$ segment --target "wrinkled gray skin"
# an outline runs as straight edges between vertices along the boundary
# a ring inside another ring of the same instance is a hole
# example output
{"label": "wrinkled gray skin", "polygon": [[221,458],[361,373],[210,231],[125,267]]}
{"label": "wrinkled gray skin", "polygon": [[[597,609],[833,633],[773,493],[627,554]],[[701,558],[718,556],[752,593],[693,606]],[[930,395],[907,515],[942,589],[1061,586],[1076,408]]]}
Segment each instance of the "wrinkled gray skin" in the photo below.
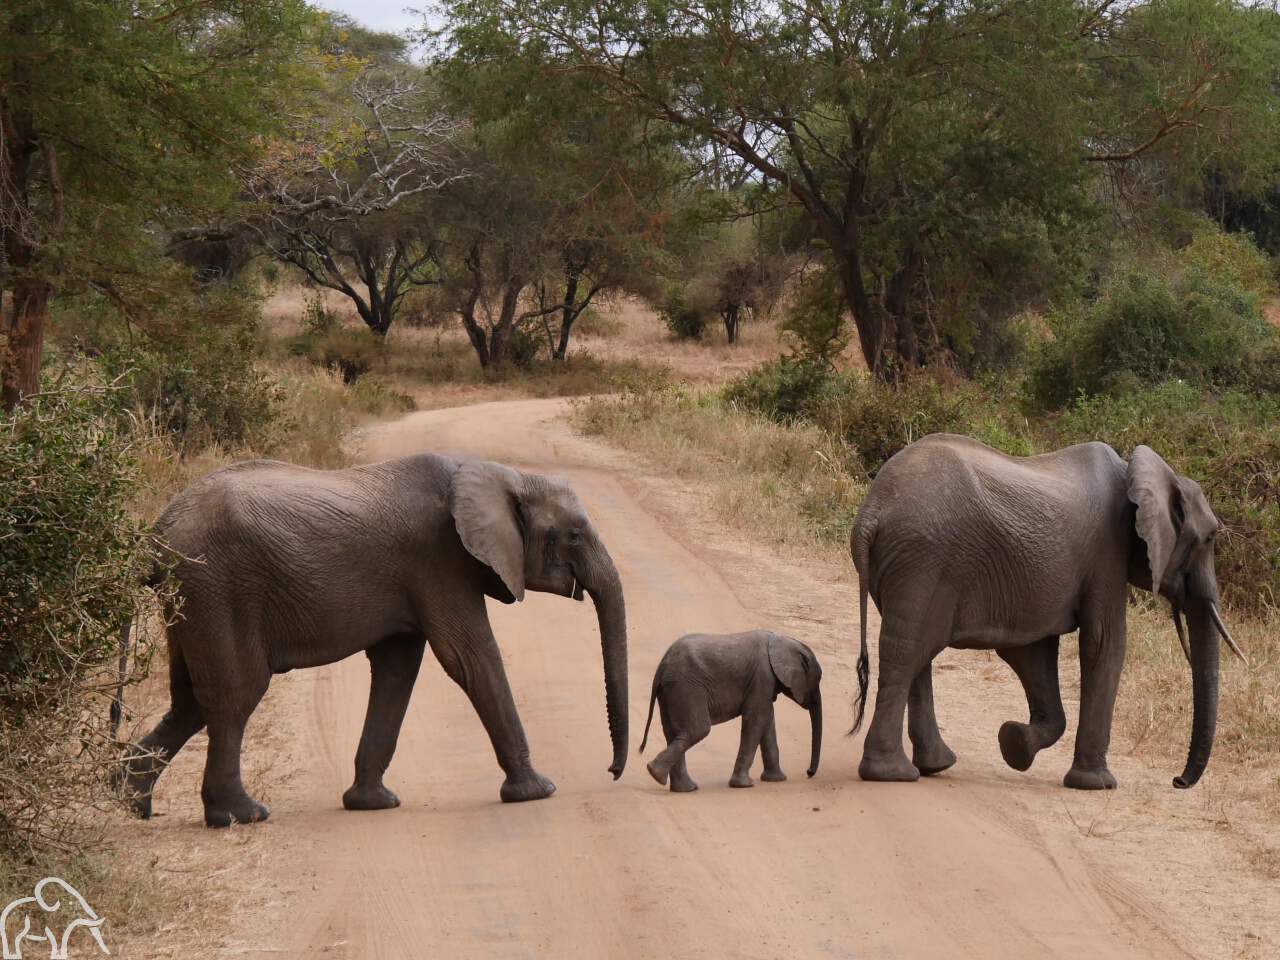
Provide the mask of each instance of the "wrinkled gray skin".
{"label": "wrinkled gray skin", "polygon": [[171,708],[155,729],[129,751],[127,784],[140,816],[150,816],[153,785],[166,765],[191,736],[207,725],[209,745],[202,790],[206,821],[211,827],[265,820],[269,810],[249,796],[241,782],[240,757],[244,727],[275,673],[331,663],[365,650],[373,674],[368,710],[355,761],[355,781],[342,798],[347,809],[381,809],[400,804],[383,783],[426,645],[469,697],[492,742],[505,779],[500,792],[502,801],[526,801],[551,796],[556,786],[535,770],[484,604],[486,595],[510,604],[523,598],[526,589],[582,598],[584,588],[593,598],[600,623],[614,779],[624,769],[628,736],[626,625],[619,575],[577,497],[561,479],[523,474],[496,463],[454,460],[426,454],[346,470],[318,471],[270,461],[250,461],[219,470],[176,496],[157,523],[157,534],[178,556],[179,616],[169,629]]}
{"label": "wrinkled gray skin", "polygon": [[[1218,696],[1219,632],[1234,646],[1219,618],[1212,544],[1220,526],[1198,484],[1177,474],[1150,447],[1138,446],[1127,465],[1109,446],[1095,441],[1032,458],[1011,458],[967,437],[941,434],[925,437],[892,457],[877,475],[854,523],[850,546],[861,583],[862,633],[859,710],[865,701],[867,671],[866,606],[868,590],[882,615],[877,702],[858,774],[865,780],[908,781],[949,768],[956,759],[939,734],[933,703],[930,662],[943,648],[994,649],[1022,681],[1030,708],[1030,723],[1005,722],[998,733],[1002,756],[1013,769],[1028,770],[1037,752],[1056,742],[1066,729],[1057,666],[1059,635],[1080,630],[1081,706],[1073,763],[1064,785],[1081,789],[1113,789],[1117,782],[1106,766],[1112,715],[1125,652],[1127,585],[1157,591],[1171,601],[1177,629],[1192,668],[1194,715],[1188,761],[1175,786],[1191,787],[1205,770],[1214,738]],[[901,741],[904,707],[914,756],[908,760]],[[1190,624],[1189,651],[1182,631],[1182,614]]]}
{"label": "wrinkled gray skin", "polygon": [[698,789],[687,770],[685,753],[709,734],[711,726],[742,716],[740,748],[729,784],[733,787],[753,787],[749,772],[758,748],[762,748],[764,768],[762,780],[783,782],[774,718],[774,701],[781,692],[810,711],[812,732],[810,778],[815,774],[819,762],[822,736],[821,667],[811,649],[795,639],[763,630],[729,635],[689,635],[678,639],[665,653],[655,673],[645,732],[640,751],[644,751],[656,699],[667,746],[647,767],[654,779],[676,792],[689,792]]}

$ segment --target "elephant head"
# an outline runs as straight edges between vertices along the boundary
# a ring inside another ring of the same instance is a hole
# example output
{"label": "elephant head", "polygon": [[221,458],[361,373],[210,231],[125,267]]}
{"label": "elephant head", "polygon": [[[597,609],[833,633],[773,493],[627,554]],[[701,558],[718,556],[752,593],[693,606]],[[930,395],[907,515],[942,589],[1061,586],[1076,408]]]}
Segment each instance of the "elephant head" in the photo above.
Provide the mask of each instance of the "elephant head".
{"label": "elephant head", "polygon": [[564,479],[524,474],[493,462],[464,462],[454,474],[450,492],[450,507],[459,536],[466,550],[495,574],[490,594],[506,604],[522,600],[526,589],[582,599],[584,590],[591,595],[597,614],[603,651],[607,713],[614,758],[609,770],[617,780],[625,768],[628,740],[628,669],[625,607],[620,579],[611,559],[576,495]]}
{"label": "elephant head", "polygon": [[[1221,526],[1197,482],[1175,473],[1163,459],[1147,446],[1138,446],[1130,458],[1127,477],[1129,499],[1137,506],[1135,528],[1145,549],[1146,563],[1136,562],[1130,579],[1138,586],[1150,589],[1170,600],[1176,631],[1193,673],[1193,723],[1188,758],[1183,773],[1172,781],[1177,788],[1194,786],[1207,766],[1215,735],[1218,700],[1219,658],[1219,633],[1238,656],[1244,657],[1222,622],[1218,609],[1219,597],[1214,564],[1214,541]],[[1183,626],[1184,614],[1190,627],[1190,643]]]}
{"label": "elephant head", "polygon": [[798,704],[808,710],[811,718],[811,762],[806,775],[813,777],[819,765],[822,735],[821,667],[812,651],[798,640],[774,634],[769,637],[767,648],[770,666],[777,680],[787,695]]}

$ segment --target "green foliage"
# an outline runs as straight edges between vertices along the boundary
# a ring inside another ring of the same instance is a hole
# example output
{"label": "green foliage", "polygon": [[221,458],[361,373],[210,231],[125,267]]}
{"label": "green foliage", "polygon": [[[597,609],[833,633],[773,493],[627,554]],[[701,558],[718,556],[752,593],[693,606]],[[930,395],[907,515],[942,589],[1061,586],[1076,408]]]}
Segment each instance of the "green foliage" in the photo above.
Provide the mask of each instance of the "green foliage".
{"label": "green foliage", "polygon": [[311,318],[311,326],[304,332],[288,340],[285,348],[292,354],[305,357],[318,366],[337,371],[347,385],[355,383],[377,364],[385,352],[385,340],[366,328],[355,328],[340,325],[332,314],[324,311]]}
{"label": "green foliage", "polygon": [[212,443],[231,448],[247,445],[270,430],[279,410],[275,386],[257,367],[258,330],[252,322],[220,327],[194,329],[178,340],[118,344],[105,352],[101,359],[108,376],[121,379],[129,388],[133,408],[173,437],[178,449],[190,453]]}
{"label": "green foliage", "polygon": [[1093,305],[1062,312],[1054,320],[1056,339],[1044,346],[1031,374],[1031,398],[1042,410],[1059,407],[1080,393],[1089,396],[1177,379],[1226,388],[1261,381],[1265,376],[1265,357],[1274,353],[1277,334],[1260,316],[1257,295],[1236,282],[1238,268],[1216,255],[1219,251],[1197,251],[1184,272],[1172,279],[1138,266],[1124,271],[1107,283]]}
{"label": "green foliage", "polygon": [[659,315],[673,337],[679,340],[701,340],[705,333],[708,318],[704,311],[688,302],[687,292],[682,285],[674,284],[668,288],[659,309]]}
{"label": "green foliage", "polygon": [[1082,399],[1047,426],[1054,446],[1101,439],[1126,458],[1137,444],[1148,444],[1179,472],[1198,481],[1226,529],[1217,541],[1217,570],[1224,597],[1234,605],[1256,612],[1280,606],[1280,397],[1260,397],[1234,390],[1216,396],[1190,383],[1170,382],[1142,389]]}
{"label": "green foliage", "polygon": [[827,365],[806,358],[782,357],[777,360],[761,364],[727,385],[724,391],[725,399],[732,404],[782,422],[800,419],[816,419],[821,404],[828,402],[837,382],[848,378],[838,378]]}
{"label": "green foliage", "polygon": [[117,662],[120,628],[131,618],[139,589],[154,567],[149,539],[128,508],[137,491],[137,473],[118,414],[121,398],[112,390],[82,388],[33,395],[11,415],[0,415],[0,851],[34,859],[84,840],[75,820],[105,779],[100,766],[112,755],[105,699],[93,695],[103,669]]}

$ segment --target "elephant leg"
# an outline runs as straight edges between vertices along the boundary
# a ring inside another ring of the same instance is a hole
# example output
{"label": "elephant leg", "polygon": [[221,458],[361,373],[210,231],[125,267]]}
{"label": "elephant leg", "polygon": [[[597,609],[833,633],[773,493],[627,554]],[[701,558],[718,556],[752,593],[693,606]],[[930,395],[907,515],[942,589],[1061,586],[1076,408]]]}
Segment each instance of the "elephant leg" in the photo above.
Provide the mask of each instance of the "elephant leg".
{"label": "elephant leg", "polygon": [[1123,603],[1121,599],[1118,614],[1083,622],[1080,631],[1080,657],[1081,679],[1080,715],[1076,738],[1073,765],[1064,778],[1064,786],[1077,789],[1114,789],[1118,783],[1106,765],[1113,713],[1125,652],[1125,625]]}
{"label": "elephant leg", "polygon": [[499,649],[482,606],[475,615],[479,620],[462,628],[428,630],[428,640],[435,655],[447,673],[466,693],[486,730],[505,778],[499,791],[502,802],[519,802],[547,798],[555,792],[555,784],[532,767],[526,736],[515,705]]}
{"label": "elephant leg", "polygon": [[697,785],[688,775],[685,757],[687,751],[707,736],[711,728],[710,717],[704,694],[676,686],[666,688],[660,696],[659,705],[667,746],[647,765],[647,769],[658,783],[666,784],[670,775],[672,792],[690,792],[697,789]]}
{"label": "elephant leg", "polygon": [[205,718],[195,698],[191,678],[184,659],[176,646],[171,645],[169,652],[170,693],[171,701],[170,708],[155,728],[136,744],[130,745],[125,754],[121,768],[115,777],[116,785],[122,789],[135,814],[145,819],[152,815],[152,797],[155,783],[171,761],[190,738],[205,726]]}
{"label": "elephant leg", "polygon": [[780,757],[774,717],[771,715],[766,726],[760,743],[764,769],[761,775],[762,780],[768,782],[784,782],[787,778],[780,766]]}
{"label": "elephant leg", "polygon": [[933,700],[932,667],[930,662],[918,672],[911,684],[908,696],[908,735],[913,747],[912,764],[925,776],[937,774],[953,766],[957,758],[943,740],[937,723]]}
{"label": "elephant leg", "polygon": [[1057,742],[1065,732],[1066,721],[1060,694],[1058,671],[1059,637],[1050,636],[1029,645],[997,650],[998,654],[1014,671],[1024,688],[1029,708],[1029,723],[1006,721],[999,730],[998,740],[1002,755],[1009,766],[1021,772],[1029,769],[1037,752]]}
{"label": "elephant leg", "polygon": [[[921,773],[908,758],[903,747],[903,719],[913,684],[919,674],[949,642],[954,600],[939,585],[923,603],[903,602],[887,607],[883,614],[879,646],[879,667],[875,708],[864,746],[859,775],[864,781],[916,781]],[[908,616],[897,613],[898,609],[921,611]]]}
{"label": "elephant leg", "polygon": [[[692,792],[697,790],[698,786],[688,773],[686,757],[687,748],[697,741],[690,737],[684,750],[680,751],[675,761],[670,767],[670,788],[672,792]],[[660,704],[660,709],[664,735],[668,744],[672,743],[677,737],[677,732],[667,716],[667,712],[664,706]],[[709,723],[697,739],[699,740],[706,736],[710,729]]]}
{"label": "elephant leg", "polygon": [[383,785],[383,777],[394,753],[402,724],[423,657],[425,642],[422,636],[397,636],[385,639],[366,651],[371,667],[370,696],[362,734],[355,760],[355,782],[343,795],[343,806],[349,810],[368,810],[392,808],[400,805],[400,799]]}
{"label": "elephant leg", "polygon": [[241,779],[241,753],[246,724],[267,690],[272,675],[265,660],[257,664],[243,662],[237,665],[238,676],[218,676],[215,681],[205,684],[196,672],[195,690],[207,723],[209,742],[201,793],[204,805],[206,826],[217,827],[265,821],[269,816],[269,809],[249,796]]}
{"label": "elephant leg", "polygon": [[757,751],[764,737],[766,729],[773,723],[773,709],[771,703],[765,710],[751,710],[743,713],[740,740],[740,746],[729,785],[736,788],[746,788],[755,786],[749,774]]}

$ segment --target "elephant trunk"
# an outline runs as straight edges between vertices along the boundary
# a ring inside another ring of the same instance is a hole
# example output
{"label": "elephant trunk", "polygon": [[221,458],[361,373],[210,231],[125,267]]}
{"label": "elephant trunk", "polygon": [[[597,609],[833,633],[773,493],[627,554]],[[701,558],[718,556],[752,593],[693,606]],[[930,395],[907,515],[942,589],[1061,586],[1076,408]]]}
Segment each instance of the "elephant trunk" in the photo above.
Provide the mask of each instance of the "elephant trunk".
{"label": "elephant trunk", "polygon": [[811,721],[811,762],[806,775],[811,778],[815,775],[819,765],[822,739],[822,726],[823,722],[821,693],[819,688],[815,688],[808,707]]}
{"label": "elephant trunk", "polygon": [[614,758],[608,770],[617,780],[625,769],[629,738],[628,670],[625,604],[620,578],[604,546],[597,546],[589,570],[582,571],[583,583],[595,606],[600,630],[604,667],[607,715]]}
{"label": "elephant trunk", "polygon": [[1190,653],[1193,687],[1193,720],[1189,751],[1184,772],[1172,781],[1176,788],[1189,788],[1199,780],[1206,768],[1215,738],[1219,687],[1220,642],[1213,620],[1212,601],[1188,600],[1185,608],[1190,636]]}

